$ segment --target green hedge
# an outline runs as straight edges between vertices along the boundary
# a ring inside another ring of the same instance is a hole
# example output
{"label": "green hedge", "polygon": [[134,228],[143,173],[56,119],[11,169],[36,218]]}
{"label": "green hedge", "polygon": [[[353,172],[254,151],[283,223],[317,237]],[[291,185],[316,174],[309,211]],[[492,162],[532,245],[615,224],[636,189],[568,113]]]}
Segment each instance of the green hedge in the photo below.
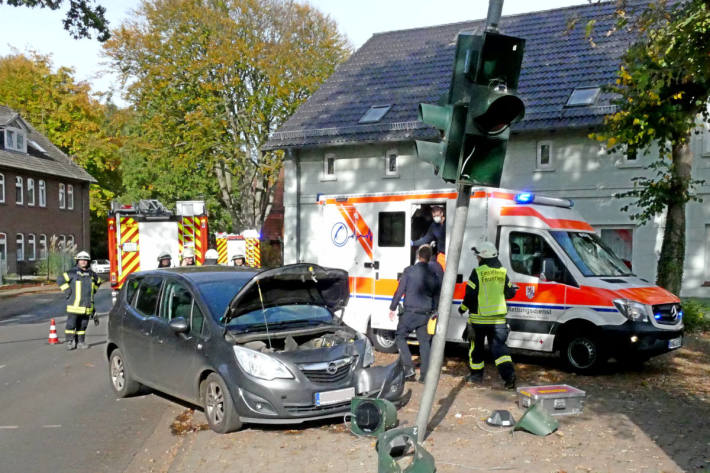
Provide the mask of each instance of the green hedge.
{"label": "green hedge", "polygon": [[682,301],[683,315],[683,320],[686,332],[693,332],[710,330],[710,305],[705,301],[698,300],[698,299],[689,298]]}

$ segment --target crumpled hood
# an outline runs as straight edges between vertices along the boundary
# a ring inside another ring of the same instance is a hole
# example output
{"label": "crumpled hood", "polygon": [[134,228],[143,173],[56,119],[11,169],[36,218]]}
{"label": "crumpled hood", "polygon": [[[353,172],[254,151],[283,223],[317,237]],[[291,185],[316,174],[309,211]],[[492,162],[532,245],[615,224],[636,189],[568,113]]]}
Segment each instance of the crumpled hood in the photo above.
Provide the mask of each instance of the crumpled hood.
{"label": "crumpled hood", "polygon": [[264,308],[293,304],[305,304],[323,306],[333,311],[343,308],[347,304],[349,297],[348,274],[345,270],[326,268],[312,264],[300,263],[267,270],[256,274],[235,296],[231,301],[225,315],[225,323],[246,313]]}

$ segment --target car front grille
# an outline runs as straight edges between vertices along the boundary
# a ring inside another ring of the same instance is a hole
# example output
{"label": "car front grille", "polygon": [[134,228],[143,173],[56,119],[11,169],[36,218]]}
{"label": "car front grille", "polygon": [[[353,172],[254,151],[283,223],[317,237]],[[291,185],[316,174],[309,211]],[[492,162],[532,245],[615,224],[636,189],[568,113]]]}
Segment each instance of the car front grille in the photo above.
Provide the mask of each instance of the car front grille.
{"label": "car front grille", "polygon": [[311,382],[321,384],[329,384],[341,382],[349,376],[356,363],[357,357],[348,357],[328,362],[304,364],[299,365],[299,369]]}
{"label": "car front grille", "polygon": [[284,406],[289,413],[298,415],[301,414],[309,414],[309,413],[317,415],[330,413],[332,412],[345,411],[349,410],[352,401],[346,401],[338,403],[322,406],[310,405],[288,406]]}
{"label": "car front grille", "polygon": [[680,322],[682,315],[681,305],[677,303],[673,304],[661,304],[652,306],[654,317],[657,323],[665,325],[675,325]]}

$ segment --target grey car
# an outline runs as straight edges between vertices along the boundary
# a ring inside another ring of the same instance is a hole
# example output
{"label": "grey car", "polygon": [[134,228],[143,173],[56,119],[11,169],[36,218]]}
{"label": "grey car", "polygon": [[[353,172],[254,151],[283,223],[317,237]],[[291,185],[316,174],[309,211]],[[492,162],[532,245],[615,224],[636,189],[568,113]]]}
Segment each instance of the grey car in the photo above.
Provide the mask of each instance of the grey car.
{"label": "grey car", "polygon": [[109,316],[107,350],[111,385],[119,397],[133,395],[144,385],[203,407],[210,427],[220,434],[237,430],[245,423],[287,424],[340,416],[349,411],[350,399],[355,396],[382,397],[395,402],[401,401],[404,388],[404,372],[399,360],[387,366],[373,366],[374,354],[369,339],[341,322],[339,315],[348,301],[348,274],[344,271],[303,263],[263,271],[215,266],[186,267],[133,273],[126,281]]}

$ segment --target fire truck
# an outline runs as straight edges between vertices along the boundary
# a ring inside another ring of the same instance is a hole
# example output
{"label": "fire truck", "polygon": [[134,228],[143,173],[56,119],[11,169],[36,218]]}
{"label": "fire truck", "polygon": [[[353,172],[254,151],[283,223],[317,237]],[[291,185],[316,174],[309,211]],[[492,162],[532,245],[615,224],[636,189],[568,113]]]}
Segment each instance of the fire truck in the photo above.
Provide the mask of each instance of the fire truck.
{"label": "fire truck", "polygon": [[157,256],[166,251],[170,253],[174,265],[178,264],[185,248],[194,248],[195,262],[198,266],[204,263],[204,256],[208,243],[208,219],[203,201],[176,201],[176,211],[172,212],[157,200],[142,200],[134,204],[121,204],[113,201],[108,218],[108,245],[110,264],[110,282],[114,291],[118,291],[122,286],[127,276],[135,271],[154,269],[158,266]]}
{"label": "fire truck", "polygon": [[234,234],[222,232],[215,233],[215,238],[216,248],[218,252],[218,264],[223,265],[230,265],[233,257],[237,255],[242,255],[245,259],[246,265],[253,268],[261,268],[261,259],[259,233],[255,230],[247,230],[239,234]]}

